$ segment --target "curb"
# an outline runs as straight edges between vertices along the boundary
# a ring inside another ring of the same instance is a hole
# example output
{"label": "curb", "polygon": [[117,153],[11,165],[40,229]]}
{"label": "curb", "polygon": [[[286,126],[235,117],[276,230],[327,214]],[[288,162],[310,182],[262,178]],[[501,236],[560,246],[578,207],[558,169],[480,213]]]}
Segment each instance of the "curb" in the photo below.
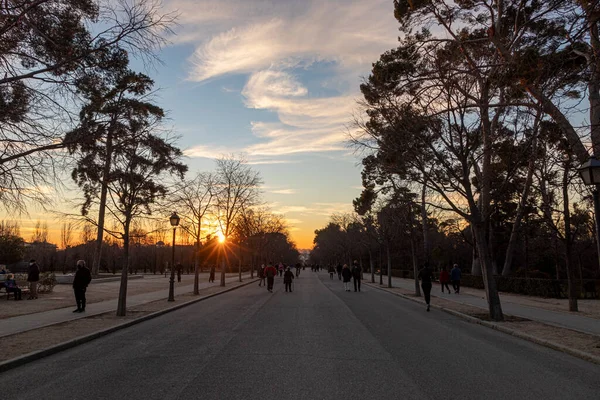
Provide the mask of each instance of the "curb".
{"label": "curb", "polygon": [[170,307],[123,323],[115,326],[86,335],[78,337],[62,343],[44,349],[29,353],[7,361],[0,362],[0,373],[13,369],[31,362],[60,352],[77,346],[107,335],[114,332],[160,316],[198,302],[238,289],[256,282],[259,279],[254,279],[245,283],[214,293],[204,296]]}
{"label": "curb", "polygon": [[[559,351],[563,352],[578,358],[600,365],[600,357],[585,353],[579,350],[573,349],[551,341],[546,340],[508,328],[492,322],[482,320],[478,318],[450,309],[432,304],[429,306],[440,310],[465,320],[471,323],[481,325],[510,335],[525,340]],[[393,295],[424,305],[424,302],[412,297],[399,293],[389,291],[375,284],[368,282],[366,285]]]}

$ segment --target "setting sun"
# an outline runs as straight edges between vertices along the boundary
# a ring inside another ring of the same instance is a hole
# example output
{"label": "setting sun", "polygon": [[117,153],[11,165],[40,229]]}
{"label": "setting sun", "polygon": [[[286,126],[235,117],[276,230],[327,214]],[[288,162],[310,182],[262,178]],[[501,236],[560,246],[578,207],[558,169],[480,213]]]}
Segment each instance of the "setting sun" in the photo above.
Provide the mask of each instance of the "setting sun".
{"label": "setting sun", "polygon": [[218,231],[220,232],[217,232],[216,234],[218,238],[219,243],[223,243],[227,240],[226,239],[222,232]]}

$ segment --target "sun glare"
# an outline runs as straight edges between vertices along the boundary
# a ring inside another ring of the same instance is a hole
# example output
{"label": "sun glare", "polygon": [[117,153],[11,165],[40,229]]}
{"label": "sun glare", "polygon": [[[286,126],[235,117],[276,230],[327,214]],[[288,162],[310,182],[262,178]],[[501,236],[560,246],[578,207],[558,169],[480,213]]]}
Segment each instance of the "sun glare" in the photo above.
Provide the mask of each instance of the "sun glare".
{"label": "sun glare", "polygon": [[217,232],[218,239],[219,243],[224,243],[225,241],[225,237],[221,232]]}

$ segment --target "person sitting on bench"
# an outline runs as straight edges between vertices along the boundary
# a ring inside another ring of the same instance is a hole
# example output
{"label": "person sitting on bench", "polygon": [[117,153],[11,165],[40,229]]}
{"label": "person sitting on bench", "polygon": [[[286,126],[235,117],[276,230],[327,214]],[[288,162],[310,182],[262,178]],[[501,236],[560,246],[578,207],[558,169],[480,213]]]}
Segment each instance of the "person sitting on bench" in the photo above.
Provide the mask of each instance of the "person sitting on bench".
{"label": "person sitting on bench", "polygon": [[21,300],[22,292],[22,291],[18,286],[14,278],[14,275],[9,275],[4,284],[7,292],[7,299],[10,294],[10,293],[14,293],[15,300]]}

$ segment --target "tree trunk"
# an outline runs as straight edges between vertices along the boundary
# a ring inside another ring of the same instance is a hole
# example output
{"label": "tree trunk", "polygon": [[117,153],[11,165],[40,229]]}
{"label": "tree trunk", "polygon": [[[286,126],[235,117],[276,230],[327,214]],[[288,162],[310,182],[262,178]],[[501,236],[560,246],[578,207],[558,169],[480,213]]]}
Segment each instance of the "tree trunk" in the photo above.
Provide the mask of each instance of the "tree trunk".
{"label": "tree trunk", "polygon": [[411,255],[413,267],[414,280],[415,290],[415,296],[419,297],[422,295],[421,294],[418,277],[418,265],[416,253],[416,245],[415,240],[413,235],[411,235],[411,241],[410,239],[411,247]]}
{"label": "tree trunk", "polygon": [[388,284],[388,288],[391,288],[392,286],[392,273],[391,275],[392,264],[390,254],[390,245],[388,242],[387,249],[387,264]]}
{"label": "tree trunk", "polygon": [[238,245],[238,268],[239,282],[242,282],[242,256],[241,245]]}
{"label": "tree trunk", "polygon": [[532,183],[535,166],[535,162],[537,151],[537,137],[539,116],[536,116],[535,129],[532,140],[532,153],[529,161],[526,179],[517,209],[514,223],[513,223],[509,240],[505,255],[505,260],[501,276],[506,277],[510,275],[512,264],[522,220],[525,212],[525,207]]}
{"label": "tree trunk", "polygon": [[478,249],[477,248],[477,243],[478,241],[475,234],[475,229],[472,223],[471,225],[471,230],[473,241],[473,248],[472,259],[471,274],[474,276],[480,276],[482,275],[481,266]]}
{"label": "tree trunk", "polygon": [[380,280],[380,285],[383,285],[383,274],[382,251],[380,246],[379,257],[379,266],[380,272],[379,276]]}
{"label": "tree trunk", "polygon": [[569,307],[569,311],[574,312],[578,311],[578,296],[575,271],[575,266],[573,262],[572,246],[573,240],[571,228],[568,187],[570,168],[566,165],[563,174],[562,190],[563,194],[564,231],[565,261],[567,272],[568,291]]}
{"label": "tree trunk", "polygon": [[109,178],[112,163],[113,141],[111,129],[109,127],[106,144],[106,158],[103,170],[99,208],[97,228],[97,236],[92,265],[92,270],[91,272],[94,277],[97,277],[99,273],[99,269],[101,261],[102,250],[104,231],[105,215]]}
{"label": "tree trunk", "polygon": [[425,263],[429,264],[430,258],[429,234],[428,219],[426,205],[426,186],[424,183],[422,186],[420,212],[421,210],[422,227],[423,233],[424,251],[424,255]]}
{"label": "tree trunk", "polygon": [[495,321],[504,321],[499,295],[493,274],[493,270],[491,256],[487,247],[487,242],[485,239],[485,223],[474,224],[471,225],[474,230],[477,240],[477,248],[481,265],[481,270],[483,278],[487,302],[489,310],[490,318]]}
{"label": "tree trunk", "polygon": [[371,283],[375,283],[375,270],[374,272],[375,266],[371,249],[369,249],[369,261],[371,277]]}
{"label": "tree trunk", "polygon": [[488,227],[488,247],[492,263],[492,270],[494,276],[498,275],[497,261],[496,256],[495,245],[496,241],[495,234],[495,230],[492,222],[490,220],[487,225]]}
{"label": "tree trunk", "polygon": [[200,239],[198,235],[196,242],[196,246],[194,260],[195,258],[194,267],[194,285],[193,294],[198,296],[199,292],[199,277],[200,263],[199,259],[200,245]]}
{"label": "tree trunk", "polygon": [[225,274],[226,262],[226,258],[224,253],[225,251],[224,246],[222,246],[220,250],[219,254],[221,257],[221,273],[220,286],[224,287],[225,285]]}
{"label": "tree trunk", "polygon": [[123,245],[124,251],[125,263],[122,270],[121,277],[119,292],[117,311],[116,316],[126,316],[126,305],[127,291],[128,281],[129,259],[129,235],[128,231],[129,227],[129,222],[126,222],[125,233],[123,237]]}

